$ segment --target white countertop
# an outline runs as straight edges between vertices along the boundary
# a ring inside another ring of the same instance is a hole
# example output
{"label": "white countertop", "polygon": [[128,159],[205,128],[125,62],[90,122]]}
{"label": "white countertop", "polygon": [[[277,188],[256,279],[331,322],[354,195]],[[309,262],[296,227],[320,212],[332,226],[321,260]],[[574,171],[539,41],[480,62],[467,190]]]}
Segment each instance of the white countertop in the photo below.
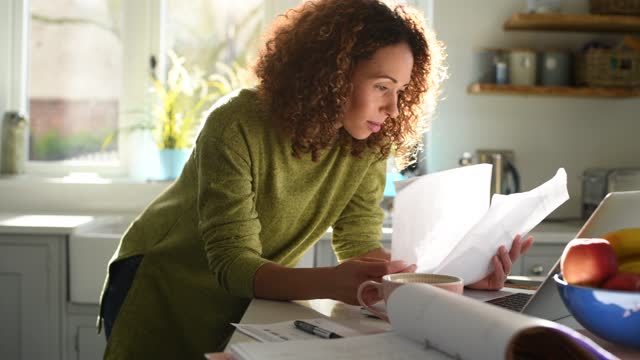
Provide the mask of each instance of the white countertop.
{"label": "white countertop", "polygon": [[[42,234],[69,235],[77,228],[99,218],[109,216],[78,215],[37,214],[0,213],[0,234]],[[580,220],[572,220],[570,221],[547,221],[543,222],[533,229],[530,234],[534,236],[537,243],[546,244],[564,244],[573,239],[583,225],[584,221]],[[383,241],[390,241],[392,237],[392,227],[385,226],[383,229]],[[327,235],[323,236],[322,240],[330,240],[331,229],[328,230]]]}
{"label": "white countertop", "polygon": [[[584,223],[584,221],[579,219],[571,219],[573,220],[553,221],[544,221],[534,228],[529,234],[535,237],[535,242],[541,244],[565,244],[572,240],[579,231]],[[393,229],[391,225],[385,223],[383,229],[383,241],[391,241],[393,232]],[[331,240],[332,229],[330,228],[321,240]]]}
{"label": "white countertop", "polygon": [[0,216],[0,234],[34,234],[57,235],[69,235],[73,230],[94,220],[96,216],[70,215],[34,214],[18,214],[2,213]]}

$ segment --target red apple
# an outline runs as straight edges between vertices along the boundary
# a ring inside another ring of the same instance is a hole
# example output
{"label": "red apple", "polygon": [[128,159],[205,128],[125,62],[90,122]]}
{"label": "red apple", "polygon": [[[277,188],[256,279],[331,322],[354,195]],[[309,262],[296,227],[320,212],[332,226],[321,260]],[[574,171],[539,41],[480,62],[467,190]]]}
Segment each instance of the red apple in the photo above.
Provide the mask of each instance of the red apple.
{"label": "red apple", "polygon": [[617,259],[613,248],[607,240],[595,238],[591,239],[578,238],[573,240],[568,243],[563,252],[561,259],[561,269],[564,279],[570,284],[597,287],[608,278],[617,273]]}
{"label": "red apple", "polygon": [[640,273],[628,273],[622,272],[616,274],[604,282],[602,286],[603,289],[617,290],[634,291],[640,291]]}

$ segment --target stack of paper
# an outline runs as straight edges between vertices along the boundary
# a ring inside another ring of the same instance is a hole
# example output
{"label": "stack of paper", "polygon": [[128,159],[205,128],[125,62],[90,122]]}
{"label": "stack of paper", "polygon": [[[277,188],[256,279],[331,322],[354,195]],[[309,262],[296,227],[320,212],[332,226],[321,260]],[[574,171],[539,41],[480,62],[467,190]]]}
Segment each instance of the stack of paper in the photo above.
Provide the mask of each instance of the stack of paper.
{"label": "stack of paper", "polygon": [[493,270],[490,265],[491,258],[502,244],[509,250],[513,240],[517,234],[525,235],[569,198],[566,185],[566,172],[561,167],[552,179],[530,191],[508,195],[495,194],[489,204],[492,164],[479,164],[422,176],[396,183],[399,194],[394,201],[392,252],[392,258],[418,264],[417,272],[454,275],[463,278],[467,285],[483,278]]}

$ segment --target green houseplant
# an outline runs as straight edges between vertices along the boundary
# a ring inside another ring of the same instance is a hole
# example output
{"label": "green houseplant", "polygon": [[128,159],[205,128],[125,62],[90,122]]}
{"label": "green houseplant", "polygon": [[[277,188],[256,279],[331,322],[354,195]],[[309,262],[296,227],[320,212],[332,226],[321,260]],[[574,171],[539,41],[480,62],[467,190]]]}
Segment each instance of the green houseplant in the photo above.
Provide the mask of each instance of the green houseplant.
{"label": "green houseplant", "polygon": [[[136,112],[142,120],[136,123],[108,136],[103,143],[103,150],[111,143],[119,131],[152,131],[159,152],[162,180],[171,180],[176,178],[180,173],[190,153],[197,130],[204,119],[206,112],[215,101],[221,97],[238,88],[251,86],[255,83],[248,69],[238,64],[228,65],[221,63],[215,65],[216,72],[208,75],[198,67],[188,68],[183,57],[170,50],[167,55],[170,61],[170,65],[165,82],[157,78],[154,71],[151,72],[151,79],[150,94],[152,95],[149,110]],[[150,67],[155,68],[153,59]]]}
{"label": "green houseplant", "polygon": [[160,160],[164,179],[173,179],[178,176],[188,157],[195,136],[195,132],[201,121],[203,108],[219,97],[224,89],[217,81],[211,81],[207,79],[202,71],[197,68],[190,72],[185,65],[185,59],[178,56],[174,51],[169,51],[168,56],[171,62],[171,66],[168,72],[165,84],[152,75],[152,93],[157,96],[153,107],[152,116],[155,123],[153,129],[160,154]]}
{"label": "green houseplant", "polygon": [[154,129],[165,179],[174,179],[179,175],[188,157],[196,135],[196,131],[207,114],[203,113],[219,98],[238,88],[249,86],[253,85],[253,77],[248,69],[236,63],[230,66],[220,62],[216,63],[216,73],[207,75],[197,67],[190,71],[186,68],[184,57],[180,57],[173,51],[169,51],[168,56],[171,62],[171,66],[164,84],[153,75],[153,83],[152,92],[158,96],[158,103],[154,106],[153,117],[157,123]]}

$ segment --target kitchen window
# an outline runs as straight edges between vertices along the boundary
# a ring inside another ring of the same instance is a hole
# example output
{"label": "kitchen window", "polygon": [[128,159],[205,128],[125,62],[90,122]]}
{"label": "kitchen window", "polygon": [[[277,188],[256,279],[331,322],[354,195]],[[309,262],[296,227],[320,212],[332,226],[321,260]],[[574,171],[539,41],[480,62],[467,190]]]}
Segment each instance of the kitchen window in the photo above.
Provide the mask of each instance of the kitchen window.
{"label": "kitchen window", "polygon": [[114,142],[106,149],[101,149],[104,139],[118,128],[119,105],[123,83],[123,46],[122,17],[120,3],[116,1],[98,0],[69,1],[64,0],[31,0],[28,44],[30,56],[28,68],[28,95],[30,130],[28,153],[30,161],[49,162],[112,164],[118,161],[118,142]]}
{"label": "kitchen window", "polygon": [[[153,176],[153,170],[145,169],[154,141],[150,137],[125,130],[152,117],[153,98],[150,94],[152,65],[151,56],[155,59],[157,77],[163,80],[167,65],[166,53],[170,48],[186,59],[186,65],[198,68],[206,73],[221,72],[232,82],[238,79],[239,72],[245,72],[255,55],[267,18],[298,1],[271,1],[255,0],[236,2],[217,0],[194,0],[187,6],[177,0],[137,0],[133,2],[112,0],[13,0],[16,5],[25,7],[25,26],[12,31],[25,33],[24,41],[28,49],[25,85],[27,99],[23,111],[27,111],[30,122],[27,171],[31,173],[58,176],[74,172],[89,172],[107,176],[144,178]],[[104,141],[116,133],[116,141]]]}
{"label": "kitchen window", "polygon": [[[179,0],[7,0],[6,6],[12,14],[13,21],[3,25],[12,40],[9,48],[26,50],[4,54],[3,58],[8,59],[7,88],[7,107],[0,110],[20,110],[27,113],[30,121],[27,173],[49,176],[63,176],[73,172],[89,172],[108,177],[126,177],[147,180],[149,172],[144,168],[155,143],[149,136],[118,131],[139,123],[141,115],[150,117],[151,55],[157,60],[156,74],[161,80],[168,64],[165,55],[170,48],[184,57],[190,66],[196,66],[208,73],[221,71],[232,77],[247,67],[255,57],[263,30],[270,20],[287,8],[296,5],[300,0],[251,0],[234,2],[222,0],[192,0],[187,7]],[[121,135],[104,148],[104,140],[116,131]],[[429,1],[406,1],[425,8]]]}
{"label": "kitchen window", "polygon": [[25,8],[25,26],[13,30],[25,33],[23,46],[28,47],[26,86],[27,105],[22,110],[27,112],[30,122],[27,173],[55,177],[74,173],[99,175],[103,177],[129,177],[140,157],[135,152],[146,143],[137,136],[117,136],[115,141],[106,142],[110,135],[121,134],[121,130],[144,115],[149,95],[149,54],[157,54],[162,47],[162,26],[164,0],[143,0],[122,2],[117,0],[12,0]]}
{"label": "kitchen window", "polygon": [[189,7],[184,6],[183,0],[167,0],[167,12],[166,31],[168,48],[172,49],[179,55],[185,57],[187,62],[192,66],[196,66],[206,73],[213,73],[222,71],[217,65],[225,64],[231,66],[248,67],[254,59],[261,42],[261,35],[266,25],[266,2],[262,0],[225,1],[221,0],[192,0]]}

